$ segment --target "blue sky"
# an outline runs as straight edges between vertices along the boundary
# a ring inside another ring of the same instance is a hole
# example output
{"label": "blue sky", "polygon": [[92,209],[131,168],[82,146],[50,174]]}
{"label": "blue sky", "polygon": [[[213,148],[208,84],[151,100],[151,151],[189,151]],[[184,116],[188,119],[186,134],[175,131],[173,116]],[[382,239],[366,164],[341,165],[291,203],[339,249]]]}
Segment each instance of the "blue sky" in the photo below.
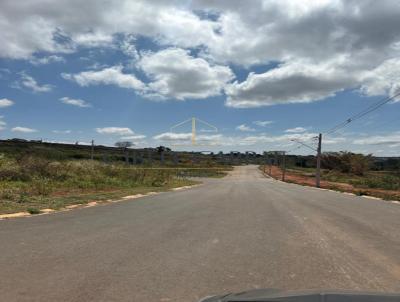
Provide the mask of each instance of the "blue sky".
{"label": "blue sky", "polygon": [[[323,132],[382,98],[398,92],[400,76],[400,40],[399,5],[392,1],[382,1],[382,7],[373,11],[368,3],[332,1],[256,1],[246,10],[230,1],[222,1],[212,5],[206,1],[146,2],[107,1],[107,7],[100,7],[96,1],[87,1],[86,7],[80,8],[79,1],[56,1],[44,9],[41,0],[30,0],[24,9],[10,0],[0,4],[0,18],[6,21],[0,25],[0,43],[4,45],[0,51],[0,137],[7,138],[43,139],[48,141],[79,142],[86,143],[93,139],[99,144],[111,145],[120,140],[130,140],[138,147],[169,145],[174,149],[223,151],[236,150],[292,150],[296,145],[291,139],[300,139],[310,143],[317,133]],[[399,115],[400,103],[395,100],[338,132],[324,137],[323,151],[348,150],[379,155],[399,155],[400,143]],[[190,146],[190,124],[170,131],[170,127],[193,116],[215,125],[219,132],[198,132],[200,147]],[[307,154],[309,149],[296,149],[295,153]],[[64,18],[60,12],[68,12],[72,18]]]}

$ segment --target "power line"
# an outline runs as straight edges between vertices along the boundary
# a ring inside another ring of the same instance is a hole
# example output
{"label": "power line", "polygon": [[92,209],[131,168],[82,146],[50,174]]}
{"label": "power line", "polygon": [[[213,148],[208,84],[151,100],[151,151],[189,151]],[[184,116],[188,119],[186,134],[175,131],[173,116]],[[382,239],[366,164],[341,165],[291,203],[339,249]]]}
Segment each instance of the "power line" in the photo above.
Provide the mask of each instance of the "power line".
{"label": "power line", "polygon": [[300,145],[288,151],[286,151],[286,153],[290,153],[294,151],[303,147],[303,145]]}
{"label": "power line", "polygon": [[342,128],[346,127],[349,124],[354,121],[359,119],[368,114],[376,110],[382,106],[396,98],[398,96],[400,96],[400,92],[397,93],[393,95],[394,96],[384,98],[373,104],[368,107],[362,111],[348,118],[344,121],[338,124],[325,132],[324,134],[330,134],[335,132]]}

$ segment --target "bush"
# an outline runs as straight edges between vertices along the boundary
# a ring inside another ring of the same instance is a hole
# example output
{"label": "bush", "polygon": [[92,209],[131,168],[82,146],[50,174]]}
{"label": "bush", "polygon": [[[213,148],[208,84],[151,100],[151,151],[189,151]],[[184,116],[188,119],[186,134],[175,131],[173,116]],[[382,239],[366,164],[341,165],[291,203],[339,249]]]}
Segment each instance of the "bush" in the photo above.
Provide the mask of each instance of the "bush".
{"label": "bush", "polygon": [[40,212],[40,210],[36,208],[31,207],[27,209],[27,212],[33,215],[35,214],[39,214]]}
{"label": "bush", "polygon": [[352,173],[356,175],[363,176],[370,168],[372,160],[372,154],[366,156],[362,154],[357,154],[349,152],[341,151],[343,152],[336,152],[324,153],[322,157],[322,167],[331,170],[335,170],[339,171],[343,173]]}

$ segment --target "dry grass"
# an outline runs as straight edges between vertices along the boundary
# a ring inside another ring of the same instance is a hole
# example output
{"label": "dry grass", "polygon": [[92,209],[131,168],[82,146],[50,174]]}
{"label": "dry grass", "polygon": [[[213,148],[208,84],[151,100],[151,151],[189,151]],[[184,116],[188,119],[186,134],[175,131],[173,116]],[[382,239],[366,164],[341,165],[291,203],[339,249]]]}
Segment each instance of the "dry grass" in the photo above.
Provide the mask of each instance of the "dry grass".
{"label": "dry grass", "polygon": [[100,200],[153,191],[161,191],[180,186],[197,183],[187,177],[199,176],[217,177],[225,174],[220,170],[207,168],[193,169],[165,169],[161,168],[151,169],[139,168],[122,164],[105,164],[97,161],[83,160],[65,160],[61,161],[44,159],[45,158],[28,155],[17,158],[2,156],[0,158],[0,213],[10,213],[28,210],[35,213],[40,209],[49,208],[56,209],[72,204],[89,202],[93,200]]}

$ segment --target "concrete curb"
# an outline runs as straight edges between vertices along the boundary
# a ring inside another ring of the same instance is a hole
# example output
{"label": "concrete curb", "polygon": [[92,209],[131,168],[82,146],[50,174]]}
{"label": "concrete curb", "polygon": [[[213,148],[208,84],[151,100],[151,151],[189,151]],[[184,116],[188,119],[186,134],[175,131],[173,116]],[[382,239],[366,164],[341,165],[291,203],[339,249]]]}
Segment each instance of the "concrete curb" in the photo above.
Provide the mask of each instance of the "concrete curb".
{"label": "concrete curb", "polygon": [[203,184],[194,184],[196,185],[188,186],[177,187],[166,191],[154,192],[150,192],[142,194],[138,194],[125,196],[118,199],[111,199],[98,202],[94,201],[87,203],[69,205],[65,207],[58,210],[50,209],[42,209],[39,214],[31,214],[28,212],[20,212],[8,214],[0,214],[0,220],[6,220],[16,218],[39,216],[55,213],[70,211],[74,209],[80,209],[92,207],[100,205],[104,205],[126,201],[140,198],[164,193],[184,190],[196,187]]}

